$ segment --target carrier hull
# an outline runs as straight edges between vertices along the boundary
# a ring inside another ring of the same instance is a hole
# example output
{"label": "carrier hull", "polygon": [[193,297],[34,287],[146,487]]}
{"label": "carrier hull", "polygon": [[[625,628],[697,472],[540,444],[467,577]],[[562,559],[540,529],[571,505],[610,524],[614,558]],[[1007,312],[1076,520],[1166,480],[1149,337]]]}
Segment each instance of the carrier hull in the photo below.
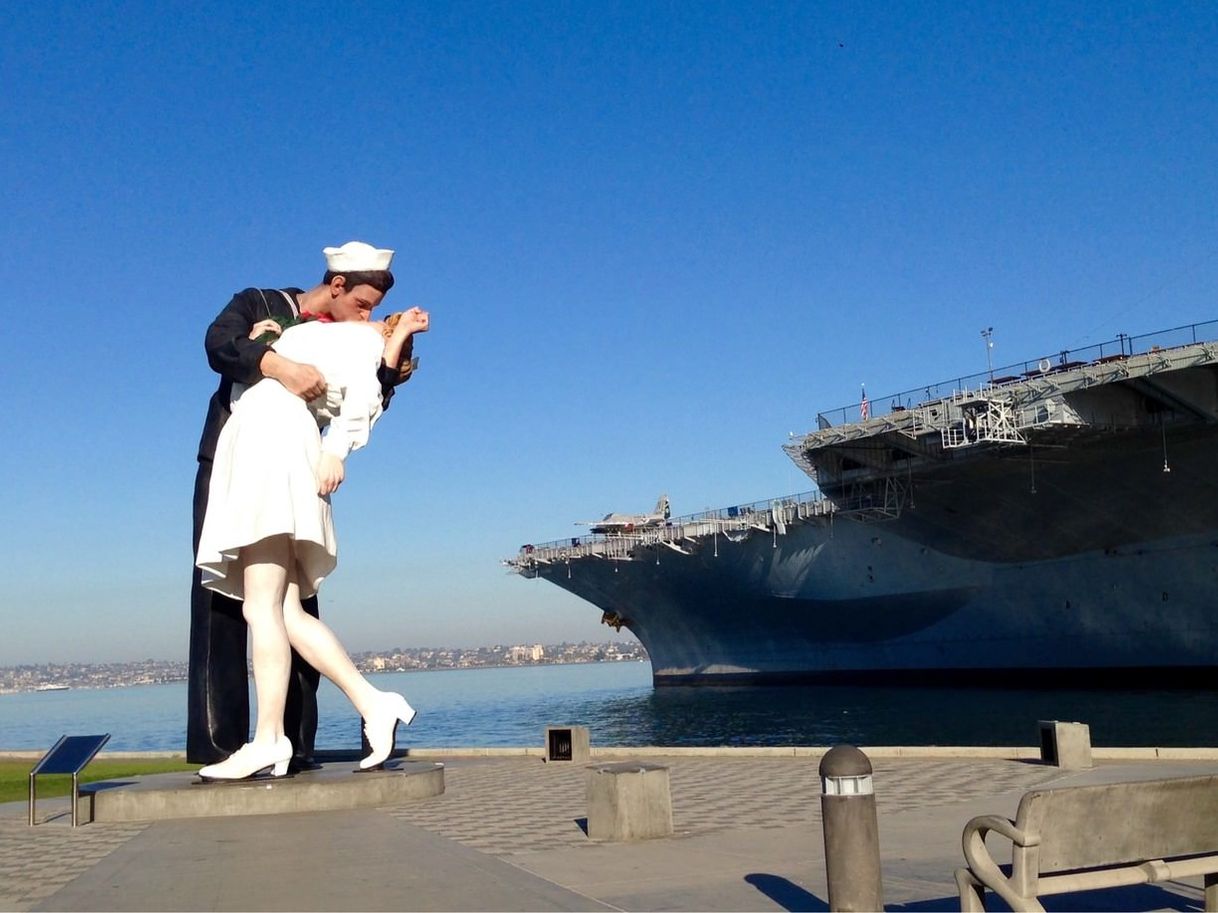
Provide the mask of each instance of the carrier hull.
{"label": "carrier hull", "polygon": [[1164,394],[1151,407],[1134,359],[1122,359],[1123,375],[1064,377],[1055,389],[1015,390],[1037,409],[1056,398],[1063,421],[1026,422],[1018,440],[978,440],[975,446],[945,447],[911,416],[814,432],[788,449],[820,484],[822,495],[776,499],[747,509],[699,515],[632,538],[530,546],[510,562],[522,575],[546,579],[602,609],[604,621],[630,629],[649,651],[656,684],[906,680],[1028,687],[1053,684],[1153,686],[1213,684],[1218,649],[1218,353],[1186,346],[1181,357],[1155,374],[1155,388]]}

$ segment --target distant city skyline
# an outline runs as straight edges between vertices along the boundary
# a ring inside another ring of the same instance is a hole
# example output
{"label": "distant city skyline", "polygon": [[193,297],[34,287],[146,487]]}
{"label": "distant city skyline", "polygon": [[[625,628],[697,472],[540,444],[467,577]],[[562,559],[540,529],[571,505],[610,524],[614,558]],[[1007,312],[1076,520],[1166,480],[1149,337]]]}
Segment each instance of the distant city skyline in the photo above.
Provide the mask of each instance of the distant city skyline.
{"label": "distant city skyline", "polygon": [[[474,647],[398,647],[352,653],[352,661],[364,673],[393,672],[615,661],[644,661],[648,654],[639,642],[631,637],[616,641],[539,644],[499,644]],[[187,660],[147,659],[137,661],[106,663],[30,663],[0,668],[0,694],[82,687],[89,688],[122,687],[185,681],[187,677]]]}
{"label": "distant city skyline", "polygon": [[383,310],[428,307],[433,330],[418,342],[419,370],[350,464],[334,503],[340,564],[321,592],[322,615],[352,652],[387,644],[548,642],[603,638],[600,610],[549,584],[512,577],[498,564],[522,545],[586,533],[575,521],[648,510],[665,491],[675,516],[812,489],[780,445],[815,427],[817,412],[900,390],[1116,337],[1214,318],[1218,286],[1218,8],[1211,4],[916,3],[450,4],[397,3],[168,6],[137,0],[118,6],[34,4],[0,30],[2,175],[11,216],[0,225],[0,264],[12,279],[0,355],[8,408],[0,539],[7,575],[0,599],[0,664],[185,656],[187,645],[191,494],[204,407],[217,382],[202,353],[204,328],[238,289],[311,285],[322,277],[322,248],[356,238],[394,249],[396,281]]}

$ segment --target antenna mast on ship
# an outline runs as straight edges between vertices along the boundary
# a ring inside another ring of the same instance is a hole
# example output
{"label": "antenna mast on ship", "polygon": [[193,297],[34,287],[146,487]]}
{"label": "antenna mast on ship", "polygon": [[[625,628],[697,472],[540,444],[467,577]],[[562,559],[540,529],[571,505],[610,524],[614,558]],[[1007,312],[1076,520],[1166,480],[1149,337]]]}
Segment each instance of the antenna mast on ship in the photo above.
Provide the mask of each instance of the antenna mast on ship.
{"label": "antenna mast on ship", "polygon": [[993,343],[992,339],[993,327],[991,326],[981,331],[981,335],[985,343],[986,348],[987,366],[987,371],[990,383],[993,384],[994,377],[992,363],[992,355]]}

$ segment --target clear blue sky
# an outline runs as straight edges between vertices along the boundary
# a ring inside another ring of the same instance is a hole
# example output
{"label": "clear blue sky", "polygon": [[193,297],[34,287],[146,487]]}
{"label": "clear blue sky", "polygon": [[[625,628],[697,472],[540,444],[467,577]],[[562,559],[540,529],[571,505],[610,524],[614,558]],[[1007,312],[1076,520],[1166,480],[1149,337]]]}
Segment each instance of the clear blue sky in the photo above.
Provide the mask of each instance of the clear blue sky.
{"label": "clear blue sky", "polygon": [[186,657],[191,481],[205,403],[216,383],[202,354],[203,329],[236,289],[317,282],[323,247],[356,238],[398,250],[389,308],[429,307],[435,329],[418,345],[423,366],[359,454],[336,501],[341,566],[322,591],[323,612],[350,648],[607,638],[598,610],[547,584],[509,577],[497,563],[523,544],[579,533],[572,521],[649,508],[664,490],[679,514],[811,488],[779,449],[789,433],[810,430],[817,411],[902,389],[985,367],[980,329],[993,325],[996,365],[1116,336],[1218,317],[1218,8],[1209,3],[306,3],[43,3],[0,10],[0,172],[5,190],[0,255],[8,290],[0,348],[8,426],[0,453],[1,663]]}

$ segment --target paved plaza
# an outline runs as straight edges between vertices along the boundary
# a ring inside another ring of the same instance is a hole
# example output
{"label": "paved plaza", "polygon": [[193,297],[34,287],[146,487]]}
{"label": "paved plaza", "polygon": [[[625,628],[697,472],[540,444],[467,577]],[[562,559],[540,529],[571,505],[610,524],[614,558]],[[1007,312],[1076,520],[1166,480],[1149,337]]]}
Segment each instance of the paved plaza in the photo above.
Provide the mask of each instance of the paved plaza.
{"label": "paved plaza", "polygon": [[[675,834],[668,838],[624,844],[590,842],[584,831],[586,767],[525,757],[447,758],[446,794],[382,809],[69,826],[67,800],[40,800],[38,813],[48,821],[30,829],[24,802],[0,806],[0,910],[824,910],[826,905],[817,757],[661,756],[648,752],[646,761],[669,766]],[[957,910],[952,870],[961,863],[960,836],[965,822],[977,813],[1012,815],[1021,793],[1039,786],[1218,772],[1218,761],[1102,761],[1091,771],[1067,772],[1032,761],[985,757],[879,758],[873,758],[887,910]],[[1049,910],[1133,909],[1200,910],[1200,885],[1174,883],[1048,899]]]}

